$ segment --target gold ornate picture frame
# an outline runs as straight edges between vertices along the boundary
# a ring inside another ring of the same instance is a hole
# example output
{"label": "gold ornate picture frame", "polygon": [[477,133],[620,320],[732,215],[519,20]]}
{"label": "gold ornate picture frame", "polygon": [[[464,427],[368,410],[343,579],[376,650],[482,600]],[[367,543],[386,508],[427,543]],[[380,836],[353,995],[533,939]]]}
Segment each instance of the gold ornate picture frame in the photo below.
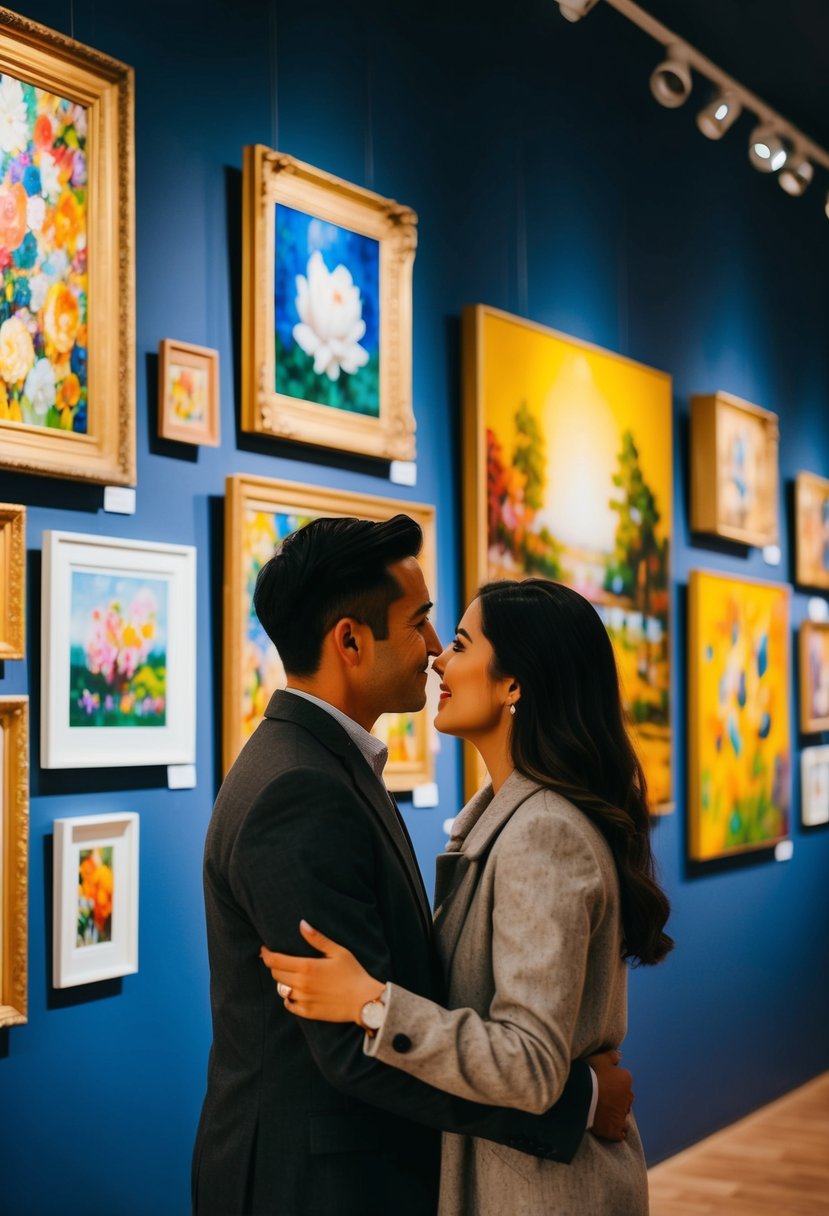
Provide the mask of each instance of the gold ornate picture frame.
{"label": "gold ornate picture frame", "polygon": [[0,1027],[26,1023],[27,1017],[27,955],[29,799],[28,728],[28,696],[0,696]]}
{"label": "gold ornate picture frame", "polygon": [[412,460],[415,455],[415,424],[412,403],[412,272],[417,240],[417,218],[412,209],[259,144],[244,149],[243,187],[242,430],[384,459]]}
{"label": "gold ornate picture frame", "polygon": [[809,472],[801,471],[796,474],[795,487],[795,540],[796,566],[795,581],[800,586],[829,589],[829,480]]}
{"label": "gold ornate picture frame", "polygon": [[760,548],[779,542],[778,500],[779,494],[779,428],[777,415],[730,394],[718,392],[692,397],[691,422],[692,473],[691,480],[691,527],[694,532],[709,534]]}
{"label": "gold ornate picture frame", "polygon": [[0,504],[0,660],[25,658],[25,506],[12,504]]}
{"label": "gold ornate picture frame", "polygon": [[132,68],[6,9],[0,9],[0,81],[4,115],[3,204],[0,239],[6,255],[2,262],[3,307],[0,316],[0,467],[103,484],[135,484],[134,164]]}
{"label": "gold ornate picture frame", "polygon": [[829,623],[806,621],[800,625],[799,635],[800,731],[808,734],[829,731]]}
{"label": "gold ornate picture frame", "polygon": [[[350,516],[379,521],[403,511],[417,521],[423,530],[423,546],[419,559],[433,600],[436,595],[436,551],[434,506],[333,490],[260,477],[237,475],[226,478],[223,669],[223,767],[226,772],[260,721],[272,693],[284,685],[285,675],[276,650],[259,623],[251,603],[257,575],[283,538],[318,516]],[[389,790],[408,791],[433,780],[433,729],[429,709],[412,714],[386,714],[379,720],[374,732],[389,745],[389,756],[384,775]]]}
{"label": "gold ornate picture frame", "polygon": [[182,443],[205,446],[220,446],[219,377],[219,352],[214,349],[164,338],[159,345],[159,387],[158,416],[160,437]]}

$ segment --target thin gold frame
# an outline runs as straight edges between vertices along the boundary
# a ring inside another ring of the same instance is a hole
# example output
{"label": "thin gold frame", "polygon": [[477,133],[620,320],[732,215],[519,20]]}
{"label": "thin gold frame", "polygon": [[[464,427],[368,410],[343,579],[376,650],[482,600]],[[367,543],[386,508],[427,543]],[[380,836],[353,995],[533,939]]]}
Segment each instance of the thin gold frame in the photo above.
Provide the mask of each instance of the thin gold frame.
{"label": "thin gold frame", "polygon": [[0,1028],[27,1022],[27,949],[29,805],[28,725],[28,696],[0,696],[0,733],[2,737],[2,758],[0,802],[0,839],[2,843],[0,854]]}
{"label": "thin gold frame", "polygon": [[[424,504],[332,490],[267,478],[233,474],[226,479],[223,664],[223,766],[226,773],[245,742],[240,726],[243,691],[243,672],[242,649],[245,633],[245,605],[242,591],[244,555],[242,545],[244,511],[249,504],[255,503],[263,509],[288,510],[320,516],[351,516],[380,521],[401,512],[408,514],[422,526],[424,539],[420,560],[431,596],[435,598],[436,554],[434,507]],[[388,761],[384,776],[387,787],[394,791],[408,791],[433,780],[432,727],[425,710],[417,716],[417,758],[415,762]]]}
{"label": "thin gold frame", "polygon": [[[159,346],[158,427],[160,438],[201,446],[220,446],[219,369],[219,352],[215,349],[164,338]],[[172,362],[207,370],[208,396],[205,420],[198,426],[190,426],[177,422],[171,417],[166,397],[169,368]]]}
{"label": "thin gold frame", "polygon": [[821,715],[813,715],[810,702],[809,657],[809,641],[812,636],[821,634],[829,638],[829,623],[806,621],[800,626],[798,644],[800,698],[799,702],[800,718],[800,729],[802,733],[809,734],[829,730],[829,714]]}
{"label": "thin gold frame", "polygon": [[136,479],[135,450],[134,190],[133,101],[133,69],[114,59],[9,10],[0,7],[0,71],[85,106],[88,124],[88,268],[89,290],[88,329],[88,432],[83,434],[7,421],[0,422],[0,465],[20,471],[105,484],[134,484]]}
{"label": "thin gold frame", "polygon": [[9,504],[0,504],[0,660],[25,658],[25,526],[26,510],[24,506]]}
{"label": "thin gold frame", "polygon": [[[779,542],[778,495],[779,489],[779,427],[777,414],[725,392],[693,396],[691,400],[691,531],[720,537],[759,548]],[[718,431],[723,410],[737,411],[751,417],[762,424],[765,434],[765,446],[762,469],[759,475],[763,523],[755,527],[731,524],[724,519],[718,451]]]}
{"label": "thin gold frame", "polygon": [[[262,145],[245,147],[243,175],[242,430],[389,460],[413,460],[415,455],[415,424],[412,403],[412,271],[417,241],[417,215],[409,208]],[[371,418],[275,392],[274,309],[274,283],[275,247],[273,209],[278,202],[380,242],[380,418]]]}
{"label": "thin gold frame", "polygon": [[800,471],[796,474],[795,485],[795,545],[796,563],[795,582],[800,586],[829,589],[829,570],[813,565],[807,565],[804,549],[803,531],[807,507],[806,500],[810,493],[816,493],[823,496],[824,501],[829,499],[829,480],[809,472]]}

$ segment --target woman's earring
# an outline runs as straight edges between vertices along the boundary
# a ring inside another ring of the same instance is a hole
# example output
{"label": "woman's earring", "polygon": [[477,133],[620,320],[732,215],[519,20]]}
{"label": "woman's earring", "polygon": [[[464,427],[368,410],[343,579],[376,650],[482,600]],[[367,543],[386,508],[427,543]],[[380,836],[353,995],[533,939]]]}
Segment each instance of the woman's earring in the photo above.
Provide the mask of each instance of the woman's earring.
{"label": "woman's earring", "polygon": [[510,704],[509,708],[510,716],[514,716],[516,711],[515,704]]}

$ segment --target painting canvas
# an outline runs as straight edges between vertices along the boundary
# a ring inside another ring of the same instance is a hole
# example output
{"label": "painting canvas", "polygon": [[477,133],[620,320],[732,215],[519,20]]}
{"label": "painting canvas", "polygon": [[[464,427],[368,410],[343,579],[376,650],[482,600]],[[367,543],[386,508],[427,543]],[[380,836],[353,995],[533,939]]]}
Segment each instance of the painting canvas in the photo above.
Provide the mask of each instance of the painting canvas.
{"label": "painting canvas", "polygon": [[133,266],[132,69],[43,27],[17,17],[12,21],[0,15],[0,279],[0,463],[25,470],[108,483],[134,482],[134,295]]}
{"label": "painting canvas", "polygon": [[[273,692],[286,684],[286,677],[278,653],[262,627],[253,608],[253,594],[259,570],[286,536],[318,516],[352,515],[381,521],[403,510],[417,520],[425,532],[421,559],[429,588],[434,596],[435,545],[433,508],[419,504],[313,488],[262,478],[238,476],[227,479],[226,516],[226,593],[224,665],[225,680],[224,763],[226,771],[261,720]],[[385,714],[374,731],[389,745],[389,759],[385,772],[388,788],[406,791],[432,779],[431,726],[426,714]]]}
{"label": "painting canvas", "polygon": [[829,623],[805,622],[800,629],[799,675],[800,679],[800,728],[807,733],[829,730]]}
{"label": "painting canvas", "polygon": [[692,529],[759,547],[779,542],[778,493],[779,483],[778,460],[779,429],[777,415],[725,392],[692,397],[692,483],[691,501]]}
{"label": "painting canvas", "polygon": [[801,778],[802,798],[801,817],[803,825],[811,827],[829,823],[829,745],[804,749],[801,754]]}
{"label": "painting canvas", "polygon": [[59,819],[54,822],[53,941],[53,983],[56,988],[70,987],[134,973],[138,968],[138,909],[139,817],[135,812]]}
{"label": "painting canvas", "polygon": [[725,575],[693,571],[689,582],[689,830],[691,857],[702,862],[740,851],[769,847],[788,835],[790,818],[791,751],[789,708],[789,590],[786,586],[742,580]]}
{"label": "painting canvas", "polygon": [[218,447],[220,440],[218,350],[166,339],[159,344],[159,434],[163,438],[185,443]]}
{"label": "painting canvas", "polygon": [[796,582],[803,586],[829,589],[829,480],[806,472],[799,472],[796,477],[795,492]]}
{"label": "painting canvas", "polygon": [[411,399],[411,280],[416,241],[416,215],[407,208],[278,152],[259,146],[245,148],[244,173],[242,426],[246,430],[387,459],[411,460],[415,455],[414,420]]}
{"label": "painting canvas", "polygon": [[29,775],[28,696],[0,696],[0,1028],[27,1022],[27,978],[29,817]]}
{"label": "painting canvas", "polygon": [[[646,774],[653,809],[668,809],[671,798],[670,649],[670,584],[672,484],[671,380],[667,375],[569,337],[490,308],[477,307],[464,314],[465,386],[464,474],[467,600],[486,579],[546,577],[574,587],[595,605],[613,641],[629,718]],[[469,767],[468,785],[475,785],[483,774]]]}
{"label": "painting canvas", "polygon": [[44,533],[42,735],[41,763],[46,768],[191,763],[195,758],[195,550],[191,547],[49,531]]}

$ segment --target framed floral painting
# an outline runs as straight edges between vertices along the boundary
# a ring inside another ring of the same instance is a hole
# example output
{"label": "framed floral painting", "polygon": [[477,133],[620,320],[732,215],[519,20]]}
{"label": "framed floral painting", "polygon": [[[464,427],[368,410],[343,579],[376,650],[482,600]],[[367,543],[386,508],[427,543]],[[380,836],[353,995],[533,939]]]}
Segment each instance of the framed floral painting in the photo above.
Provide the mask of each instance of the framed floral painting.
{"label": "framed floral painting", "polygon": [[219,395],[219,352],[213,349],[166,339],[159,344],[159,434],[163,438],[185,443],[217,447],[220,442]]}
{"label": "framed floral painting", "polygon": [[0,696],[0,1027],[25,1023],[27,1019],[27,954],[29,819],[28,696]]}
{"label": "framed floral painting", "polygon": [[135,483],[133,71],[123,64],[4,9],[0,11],[0,434],[0,465],[23,471],[111,484]]}
{"label": "framed floral painting", "polygon": [[23,658],[25,653],[25,506],[0,503],[0,660]]}
{"label": "framed floral painting", "polygon": [[829,746],[804,748],[801,754],[801,788],[802,792],[801,813],[801,821],[804,826],[813,827],[829,823]]}
{"label": "framed floral painting", "polygon": [[[318,488],[265,478],[240,475],[228,477],[226,484],[225,546],[224,681],[223,761],[226,772],[261,720],[272,693],[285,684],[285,674],[277,652],[261,626],[253,608],[253,593],[259,570],[286,536],[318,516],[354,516],[379,522],[403,511],[419,523],[425,536],[420,560],[429,589],[434,599],[436,562],[434,508],[421,504]],[[428,713],[383,715],[374,730],[389,745],[389,759],[384,773],[387,786],[394,791],[408,791],[433,779],[432,728]]]}
{"label": "framed floral painting", "polygon": [[739,852],[772,846],[789,835],[791,786],[791,736],[789,710],[789,587],[708,572],[692,571],[689,582],[689,838],[691,858],[706,861]]}
{"label": "framed floral painting", "polygon": [[[546,577],[572,586],[594,604],[613,642],[629,717],[646,774],[653,811],[672,811],[672,735],[670,715],[670,578],[672,519],[672,412],[670,376],[584,342],[489,307],[467,308],[463,318],[464,382],[463,474],[466,593],[467,603],[481,583],[498,578]],[[467,797],[485,777],[476,751],[466,748]]]}
{"label": "framed floral painting", "polygon": [[135,813],[58,819],[54,821],[53,984],[54,988],[65,988],[135,973],[138,969],[139,816]]}
{"label": "framed floral painting", "polygon": [[196,550],[191,547],[46,530],[43,535],[43,587],[41,737],[41,766],[51,768],[184,764],[195,761],[195,584]]}
{"label": "framed floral painting", "polygon": [[795,530],[796,570],[795,581],[802,586],[829,589],[829,480],[811,473],[802,471],[797,474],[795,484]]}
{"label": "framed floral painting", "polygon": [[415,425],[411,400],[412,272],[417,237],[416,216],[410,209],[259,144],[245,149],[243,183],[242,429],[385,459],[413,460],[415,453]]}
{"label": "framed floral painting", "polygon": [[691,428],[692,440],[691,523],[693,530],[758,547],[779,543],[778,509],[779,481],[778,457],[779,431],[777,415],[730,394],[719,392],[692,397]]}
{"label": "framed floral painting", "polygon": [[806,734],[829,730],[829,623],[807,621],[800,626],[799,637],[800,730]]}

